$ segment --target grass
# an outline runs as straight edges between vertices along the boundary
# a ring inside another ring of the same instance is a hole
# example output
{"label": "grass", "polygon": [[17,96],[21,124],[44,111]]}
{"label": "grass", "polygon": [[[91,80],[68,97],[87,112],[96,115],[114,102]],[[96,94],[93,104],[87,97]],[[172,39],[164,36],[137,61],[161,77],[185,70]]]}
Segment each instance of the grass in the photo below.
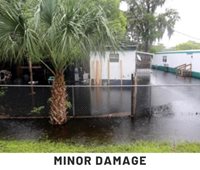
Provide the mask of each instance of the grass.
{"label": "grass", "polygon": [[104,145],[92,144],[86,145],[67,143],[62,142],[40,141],[12,141],[0,140],[0,152],[3,153],[64,153],[68,152],[72,153],[76,152],[80,153],[89,152],[95,152],[102,153],[106,152],[115,153],[119,152],[120,153],[133,153],[131,152],[141,153],[145,152],[146,153],[172,153],[191,152],[196,153],[194,152],[200,153],[200,143],[181,143],[176,145],[169,143],[158,142],[140,141],[130,144],[119,144],[111,145],[113,144]]}

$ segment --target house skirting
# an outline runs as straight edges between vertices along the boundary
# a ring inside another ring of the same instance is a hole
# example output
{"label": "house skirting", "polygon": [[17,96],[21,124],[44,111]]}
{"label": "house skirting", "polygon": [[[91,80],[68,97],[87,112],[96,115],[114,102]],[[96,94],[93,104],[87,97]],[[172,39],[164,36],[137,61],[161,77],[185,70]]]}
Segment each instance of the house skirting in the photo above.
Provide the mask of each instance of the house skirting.
{"label": "house skirting", "polygon": [[[176,69],[171,67],[160,66],[156,65],[152,65],[152,69],[154,69],[167,72],[171,73],[176,74]],[[195,78],[200,79],[200,72],[196,72],[192,71],[192,77]]]}

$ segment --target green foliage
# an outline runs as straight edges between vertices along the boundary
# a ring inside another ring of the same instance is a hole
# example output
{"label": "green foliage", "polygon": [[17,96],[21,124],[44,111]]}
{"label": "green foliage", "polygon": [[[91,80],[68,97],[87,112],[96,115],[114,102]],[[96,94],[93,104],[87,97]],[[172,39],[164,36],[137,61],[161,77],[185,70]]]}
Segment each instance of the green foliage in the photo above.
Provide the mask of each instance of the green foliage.
{"label": "green foliage", "polygon": [[174,48],[177,50],[187,50],[200,49],[200,43],[198,43],[193,41],[189,41],[184,43],[179,44]]}
{"label": "green foliage", "polygon": [[69,109],[73,108],[72,107],[72,105],[70,101],[66,100],[66,107]]}
{"label": "green foliage", "polygon": [[94,1],[98,6],[100,5],[104,10],[108,19],[109,23],[109,27],[110,27],[112,32],[118,40],[123,40],[126,33],[127,21],[127,17],[126,19],[125,13],[119,10],[120,0],[96,0]]}
{"label": "green foliage", "polygon": [[157,45],[153,45],[150,49],[149,51],[152,53],[155,53],[163,51],[166,49],[164,45],[163,44],[159,44]]}
{"label": "green foliage", "polygon": [[5,91],[1,89],[0,90],[0,97],[4,96],[5,95]]}
{"label": "green foliage", "polygon": [[38,1],[34,0],[21,3],[14,1],[7,2],[6,0],[1,0],[0,7],[0,60],[19,61],[29,56],[33,61],[39,61],[43,63],[47,59],[51,62],[52,68],[47,65],[45,65],[52,73],[59,72],[63,72],[68,65],[74,62],[81,57],[88,56],[90,51],[105,51],[107,45],[111,45],[114,49],[116,46],[116,42],[110,27],[115,23],[111,23],[112,19],[108,20],[108,12],[105,12],[103,7],[97,5],[95,1],[91,0],[40,0]]}
{"label": "green foliage", "polygon": [[152,44],[155,40],[157,40],[161,39],[166,29],[168,32],[169,37],[172,35],[175,23],[179,20],[178,12],[176,10],[172,9],[168,9],[163,13],[161,13],[157,14],[156,12],[157,8],[162,6],[165,2],[165,0],[127,0],[127,1],[130,7],[128,13],[127,11],[128,21],[128,30],[130,38],[135,41],[141,44],[141,49],[148,52]]}
{"label": "green foliage", "polygon": [[1,97],[5,96],[7,89],[7,87],[0,87],[0,97]]}
{"label": "green foliage", "polygon": [[56,143],[49,141],[8,141],[0,140],[0,152],[3,153],[59,153],[67,153],[65,152],[74,153],[92,152],[97,153],[150,153],[171,153],[188,152],[199,153],[200,151],[200,143],[179,143],[175,145],[170,143],[145,141],[137,141],[133,143],[127,144],[114,144],[100,145],[95,143],[91,143],[87,145],[78,144],[74,144],[69,142],[56,142]]}
{"label": "green foliage", "polygon": [[[107,11],[93,0],[36,0],[26,1],[23,3],[19,3],[15,1],[0,0],[0,60],[15,61],[21,61],[25,58],[31,61],[39,61],[45,65],[50,70],[53,75],[59,75],[63,76],[65,70],[69,65],[74,63],[81,58],[88,56],[91,51],[95,52],[97,51],[103,53],[106,51],[106,47],[109,46],[114,50],[117,46],[117,37],[114,36],[115,30],[121,26],[120,22],[110,19],[113,14]],[[122,17],[119,12],[118,6],[114,6],[112,11],[116,9],[115,17]],[[59,103],[58,103],[56,107],[61,110],[63,109]],[[49,66],[44,62],[48,60]],[[37,109],[33,111],[38,111]]]}
{"label": "green foliage", "polygon": [[32,114],[40,114],[45,108],[45,106],[41,106],[37,107],[33,107],[33,109],[31,111]]}
{"label": "green foliage", "polygon": [[37,43],[37,38],[36,34],[34,30],[28,27],[28,19],[24,13],[24,7],[21,2],[22,1],[9,1],[1,0],[0,7],[0,48],[1,46],[0,53],[0,60],[14,62],[22,61],[26,56],[28,52],[29,55],[34,55],[36,50],[37,50],[37,46],[32,46]]}

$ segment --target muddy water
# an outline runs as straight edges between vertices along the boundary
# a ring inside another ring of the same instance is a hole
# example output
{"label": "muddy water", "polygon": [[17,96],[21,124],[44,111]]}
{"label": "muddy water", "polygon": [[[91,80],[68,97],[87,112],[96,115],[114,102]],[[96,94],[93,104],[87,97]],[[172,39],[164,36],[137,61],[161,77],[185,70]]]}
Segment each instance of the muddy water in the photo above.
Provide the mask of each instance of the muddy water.
{"label": "muddy water", "polygon": [[[186,84],[190,83],[192,86],[155,86],[150,88],[144,87],[138,87],[138,93],[137,114],[144,113],[148,116],[151,112],[151,118],[147,117],[138,118],[133,122],[130,117],[122,118],[80,119],[71,119],[67,124],[60,127],[50,125],[46,119],[42,120],[0,120],[0,139],[25,139],[44,140],[42,139],[69,141],[77,143],[86,143],[90,142],[107,143],[128,143],[137,140],[156,140],[176,142],[177,141],[200,141],[200,86],[194,86],[192,85],[200,83],[200,81],[195,79],[188,80],[188,79],[175,78],[174,75],[156,71],[152,75],[152,83],[157,85],[160,84],[165,84],[174,82],[174,84]],[[118,89],[114,88],[114,89],[103,88],[99,89],[83,89],[79,88],[74,92],[79,96],[75,98],[76,113],[80,114],[96,115],[102,113],[106,113],[111,112],[115,113],[119,112],[130,111],[130,88]],[[32,100],[23,99],[16,90],[9,90],[6,97],[1,100],[0,110],[12,114],[30,113]],[[45,105],[47,100],[43,97],[49,98],[49,91],[42,89],[41,88],[34,101],[37,106]],[[25,91],[21,89],[20,93],[25,95]],[[45,115],[48,111],[43,110]],[[19,102],[21,98],[23,102]],[[43,98],[40,97],[42,94]]]}
{"label": "muddy water", "polygon": [[126,143],[133,142],[136,140],[157,140],[174,142],[181,141],[200,141],[200,115],[183,115],[181,119],[176,118],[171,115],[160,117],[162,116],[154,116],[150,119],[139,119],[134,122],[129,118],[122,118],[100,119],[82,119],[70,120],[67,124],[60,127],[53,126],[49,124],[47,120],[0,120],[0,139],[15,139],[19,140],[23,139],[40,140],[47,139],[55,141],[68,141],[76,143],[85,143],[85,144],[93,142],[104,143]]}

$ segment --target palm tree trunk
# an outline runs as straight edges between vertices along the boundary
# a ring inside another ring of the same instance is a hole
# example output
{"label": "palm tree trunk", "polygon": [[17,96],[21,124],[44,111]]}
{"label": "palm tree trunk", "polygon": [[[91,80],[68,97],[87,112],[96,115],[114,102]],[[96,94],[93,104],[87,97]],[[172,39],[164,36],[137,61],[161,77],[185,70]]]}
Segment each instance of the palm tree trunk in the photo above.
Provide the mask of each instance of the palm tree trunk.
{"label": "palm tree trunk", "polygon": [[50,116],[50,122],[55,125],[60,125],[64,124],[67,120],[67,110],[66,101],[67,97],[65,84],[64,77],[63,73],[61,73],[57,72],[55,75],[55,79],[53,83],[53,86],[51,91],[51,95]]}

